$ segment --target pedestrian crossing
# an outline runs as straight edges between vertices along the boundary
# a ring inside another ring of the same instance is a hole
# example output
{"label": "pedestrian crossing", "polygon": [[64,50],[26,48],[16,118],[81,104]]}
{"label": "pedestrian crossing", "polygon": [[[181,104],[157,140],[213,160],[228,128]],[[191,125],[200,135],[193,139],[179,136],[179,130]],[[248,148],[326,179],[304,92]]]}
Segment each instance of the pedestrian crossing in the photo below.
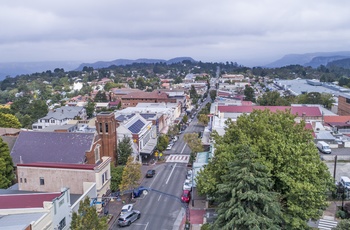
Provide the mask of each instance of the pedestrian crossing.
{"label": "pedestrian crossing", "polygon": [[321,219],[318,222],[318,229],[323,230],[331,230],[337,226],[338,222],[333,220]]}
{"label": "pedestrian crossing", "polygon": [[173,155],[169,155],[166,160],[167,163],[188,163],[189,161],[190,156],[188,155],[179,155],[171,154]]}

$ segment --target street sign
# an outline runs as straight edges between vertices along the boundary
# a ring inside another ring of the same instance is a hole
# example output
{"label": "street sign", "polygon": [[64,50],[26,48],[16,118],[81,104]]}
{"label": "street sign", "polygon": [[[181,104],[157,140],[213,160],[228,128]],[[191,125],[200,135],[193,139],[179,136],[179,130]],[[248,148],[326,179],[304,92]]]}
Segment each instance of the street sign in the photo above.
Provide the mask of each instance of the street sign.
{"label": "street sign", "polygon": [[157,157],[158,156],[158,152],[155,152],[155,156]]}

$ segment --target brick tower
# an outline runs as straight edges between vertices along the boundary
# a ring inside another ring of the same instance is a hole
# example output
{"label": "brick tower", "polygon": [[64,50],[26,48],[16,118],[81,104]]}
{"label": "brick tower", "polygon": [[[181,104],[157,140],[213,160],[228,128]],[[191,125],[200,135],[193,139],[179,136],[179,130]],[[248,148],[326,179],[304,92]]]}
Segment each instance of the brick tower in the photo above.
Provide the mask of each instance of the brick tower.
{"label": "brick tower", "polygon": [[95,124],[97,133],[102,142],[101,157],[106,156],[111,157],[113,163],[116,164],[117,162],[116,150],[117,146],[117,134],[116,129],[118,126],[115,116],[113,112],[102,112],[98,114],[97,113]]}

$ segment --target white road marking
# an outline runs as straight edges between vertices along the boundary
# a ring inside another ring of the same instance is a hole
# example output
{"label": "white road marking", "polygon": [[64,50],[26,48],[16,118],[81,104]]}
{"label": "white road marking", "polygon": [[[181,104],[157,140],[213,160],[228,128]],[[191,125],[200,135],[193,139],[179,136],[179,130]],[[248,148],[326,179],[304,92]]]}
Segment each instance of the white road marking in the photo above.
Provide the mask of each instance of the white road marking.
{"label": "white road marking", "polygon": [[176,162],[175,165],[174,165],[172,170],[166,182],[167,185],[173,172],[176,166]]}
{"label": "white road marking", "polygon": [[148,226],[149,222],[148,221],[144,230],[146,230]]}
{"label": "white road marking", "polygon": [[156,173],[156,175],[153,180],[149,186],[150,188],[156,180],[157,177],[159,173]]}
{"label": "white road marking", "polygon": [[186,142],[180,154],[182,154],[187,144]]}
{"label": "white road marking", "polygon": [[161,194],[158,199],[159,202],[162,195],[163,194]]}
{"label": "white road marking", "polygon": [[179,155],[171,154],[173,155],[169,155],[166,159],[166,162],[169,163],[188,163],[189,161],[190,156],[188,155]]}

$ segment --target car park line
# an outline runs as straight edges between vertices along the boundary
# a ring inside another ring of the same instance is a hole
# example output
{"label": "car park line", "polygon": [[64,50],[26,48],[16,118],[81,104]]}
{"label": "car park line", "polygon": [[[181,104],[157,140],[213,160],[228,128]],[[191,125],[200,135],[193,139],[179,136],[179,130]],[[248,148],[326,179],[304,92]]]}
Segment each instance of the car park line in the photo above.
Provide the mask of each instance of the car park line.
{"label": "car park line", "polygon": [[172,169],[172,171],[171,171],[169,176],[166,182],[167,185],[169,181],[171,176],[174,171],[175,168],[177,164],[175,162],[175,164]]}

